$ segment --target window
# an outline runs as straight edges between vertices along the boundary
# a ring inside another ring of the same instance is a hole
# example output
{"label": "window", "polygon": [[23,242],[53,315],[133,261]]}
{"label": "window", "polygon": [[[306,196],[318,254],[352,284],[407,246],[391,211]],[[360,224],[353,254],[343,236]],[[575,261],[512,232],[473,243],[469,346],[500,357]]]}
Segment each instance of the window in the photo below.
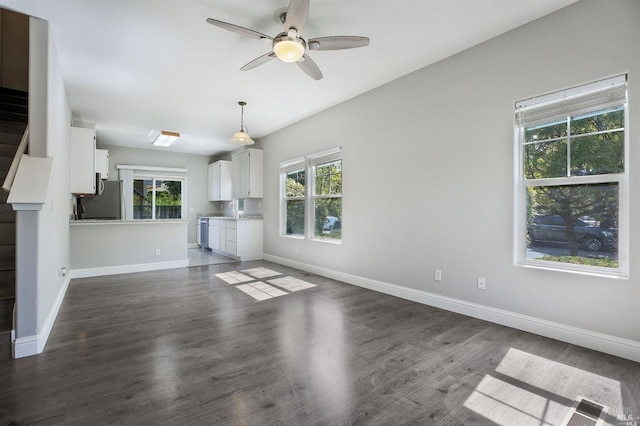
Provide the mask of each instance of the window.
{"label": "window", "polygon": [[305,226],[305,213],[306,173],[304,160],[289,164],[291,171],[284,171],[284,197],[285,235],[291,235],[304,236]]}
{"label": "window", "polygon": [[603,273],[607,275],[624,276],[627,270],[626,258],[627,236],[627,173],[625,161],[627,148],[625,127],[626,117],[626,76],[621,76],[516,103],[516,119],[518,151],[518,199],[516,203],[516,261],[520,264],[583,272]]}
{"label": "window", "polygon": [[340,148],[333,149],[284,162],[280,165],[282,201],[281,206],[281,234],[287,236],[307,237],[311,239],[340,242],[342,233],[342,161]]}
{"label": "window", "polygon": [[186,168],[175,168],[148,166],[124,165],[117,165],[119,178],[122,182],[122,199],[125,220],[186,219],[185,211],[187,187]]}
{"label": "window", "polygon": [[182,181],[163,178],[142,178],[133,180],[133,219],[180,219],[183,217],[182,210]]}

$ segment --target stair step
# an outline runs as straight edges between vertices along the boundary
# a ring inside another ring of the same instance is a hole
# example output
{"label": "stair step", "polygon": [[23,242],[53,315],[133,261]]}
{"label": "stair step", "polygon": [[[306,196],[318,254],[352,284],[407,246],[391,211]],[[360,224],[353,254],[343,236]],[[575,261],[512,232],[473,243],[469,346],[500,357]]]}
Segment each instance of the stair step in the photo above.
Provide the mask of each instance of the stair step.
{"label": "stair step", "polygon": [[0,101],[0,111],[7,112],[17,113],[19,114],[26,115],[28,112],[28,107],[29,106],[20,104],[3,102]]}
{"label": "stair step", "polygon": [[0,170],[7,171],[9,170],[13,158],[5,157],[0,157]]}
{"label": "stair step", "polygon": [[[15,212],[10,204],[0,204],[0,222],[15,222]],[[1,183],[4,179],[3,177],[0,181]]]}
{"label": "stair step", "polygon": [[5,332],[0,332],[0,361],[6,361],[12,359],[11,336],[10,330]]}
{"label": "stair step", "polygon": [[15,134],[22,136],[26,128],[26,123],[10,121],[3,120],[0,116],[0,133],[4,133]]}
{"label": "stair step", "polygon": [[0,111],[0,120],[4,121],[8,121],[16,123],[28,123],[28,114],[15,113],[11,112],[6,112]]}
{"label": "stair step", "polygon": [[3,244],[11,243],[15,244],[16,236],[15,237],[16,232],[16,228],[15,223],[7,222],[0,222],[0,245]]}
{"label": "stair step", "polygon": [[20,143],[22,136],[21,134],[11,133],[4,133],[0,132],[0,143],[3,144],[10,145],[14,145],[17,147]]}
{"label": "stair step", "polygon": [[15,297],[15,268],[0,270],[0,299],[4,299],[12,297]]}
{"label": "stair step", "polygon": [[0,244],[0,269],[4,270],[8,269],[15,268],[15,244]]}
{"label": "stair step", "polygon": [[15,157],[15,155],[17,151],[18,146],[16,145],[12,145],[4,144],[0,142],[0,157],[6,157],[11,158]]}
{"label": "stair step", "polygon": [[5,299],[11,298],[15,298],[15,282],[12,287],[6,286],[0,286],[0,300]]}
{"label": "stair step", "polygon": [[8,331],[12,329],[13,323],[13,310],[15,302],[15,298],[8,298],[6,299],[0,299],[0,331]]}
{"label": "stair step", "polygon": [[28,92],[22,90],[4,87],[0,87],[0,95],[5,95],[12,96],[25,99],[28,99]]}

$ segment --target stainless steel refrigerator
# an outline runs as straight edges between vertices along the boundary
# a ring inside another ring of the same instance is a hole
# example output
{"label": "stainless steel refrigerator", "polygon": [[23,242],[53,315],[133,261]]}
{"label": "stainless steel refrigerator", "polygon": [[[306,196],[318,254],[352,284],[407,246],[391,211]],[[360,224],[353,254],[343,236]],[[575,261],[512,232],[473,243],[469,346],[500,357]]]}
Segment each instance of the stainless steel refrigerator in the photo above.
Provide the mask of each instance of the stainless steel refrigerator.
{"label": "stainless steel refrigerator", "polygon": [[104,188],[101,194],[93,197],[87,197],[83,199],[84,213],[85,219],[104,219],[119,220],[123,218],[122,209],[122,181],[113,181],[103,180]]}

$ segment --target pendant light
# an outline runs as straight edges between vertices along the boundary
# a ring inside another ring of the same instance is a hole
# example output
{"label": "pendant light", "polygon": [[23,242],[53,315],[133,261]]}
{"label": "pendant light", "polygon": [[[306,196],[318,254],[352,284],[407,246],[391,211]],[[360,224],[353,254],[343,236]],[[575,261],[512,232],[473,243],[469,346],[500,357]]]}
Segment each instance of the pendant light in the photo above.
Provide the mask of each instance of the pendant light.
{"label": "pendant light", "polygon": [[245,130],[246,130],[243,123],[244,106],[246,105],[246,102],[242,101],[237,102],[241,107],[241,123],[240,130],[233,135],[229,140],[229,141],[238,145],[251,145],[255,143],[248,134]]}

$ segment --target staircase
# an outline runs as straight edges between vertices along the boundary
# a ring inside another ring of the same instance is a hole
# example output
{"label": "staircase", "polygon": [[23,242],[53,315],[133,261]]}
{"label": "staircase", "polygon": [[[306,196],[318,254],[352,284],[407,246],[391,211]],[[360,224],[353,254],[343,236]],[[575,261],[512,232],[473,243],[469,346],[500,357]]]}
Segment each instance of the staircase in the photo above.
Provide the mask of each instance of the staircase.
{"label": "staircase", "polygon": [[[15,244],[16,240],[15,213],[10,204],[6,204],[8,193],[0,189],[0,360],[11,359],[11,331],[13,327],[13,312],[15,301]],[[4,181],[28,122],[28,101],[27,92],[12,89],[0,88],[0,186]]]}

